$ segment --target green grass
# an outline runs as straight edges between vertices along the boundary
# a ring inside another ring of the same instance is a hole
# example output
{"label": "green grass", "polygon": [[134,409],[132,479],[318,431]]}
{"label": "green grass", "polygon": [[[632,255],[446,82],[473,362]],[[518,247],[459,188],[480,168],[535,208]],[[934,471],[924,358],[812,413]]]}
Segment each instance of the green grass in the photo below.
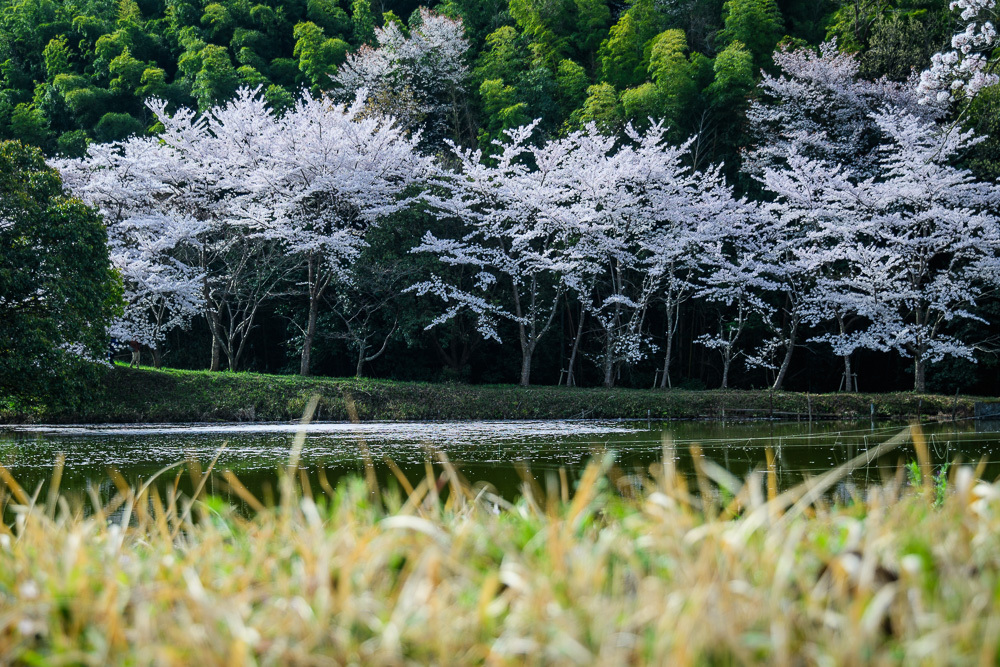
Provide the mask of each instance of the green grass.
{"label": "green grass", "polygon": [[[955,466],[939,506],[929,476],[907,485],[905,471],[849,506],[830,506],[803,485],[764,499],[759,475],[742,484],[720,473],[699,455],[698,496],[669,467],[654,463],[645,474],[623,478],[610,462],[592,463],[573,490],[554,478],[547,494],[526,482],[523,496],[512,504],[465,483],[445,461],[439,477],[399,481],[406,493],[354,480],[334,488],[312,489],[285,476],[278,505],[266,508],[227,473],[216,480],[257,510],[246,514],[198,489],[190,498],[175,493],[176,483],[132,489],[116,478],[117,495],[106,505],[94,494],[86,507],[52,492],[32,498],[0,467],[0,493],[13,520],[0,527],[0,662],[7,664],[607,664],[997,664],[1000,629],[1000,486],[977,481],[972,468]],[[912,436],[922,472],[929,472],[926,446],[916,429]],[[712,479],[730,487],[730,494],[719,494]],[[906,432],[894,440],[898,447],[910,443]]]}
{"label": "green grass", "polygon": [[248,373],[138,369],[117,366],[106,373],[99,387],[74,410],[38,405],[29,410],[14,407],[0,400],[0,422],[83,422],[284,421],[297,419],[311,394],[320,394],[317,420],[345,420],[351,417],[348,405],[352,401],[361,420],[463,420],[589,418],[688,418],[806,417],[810,410],[815,418],[868,419],[872,402],[878,419],[948,416],[966,417],[973,413],[975,398],[915,394],[908,392],[885,394],[811,394],[757,390],[700,391],[579,388],[541,386],[437,384],[365,379],[308,378]]}

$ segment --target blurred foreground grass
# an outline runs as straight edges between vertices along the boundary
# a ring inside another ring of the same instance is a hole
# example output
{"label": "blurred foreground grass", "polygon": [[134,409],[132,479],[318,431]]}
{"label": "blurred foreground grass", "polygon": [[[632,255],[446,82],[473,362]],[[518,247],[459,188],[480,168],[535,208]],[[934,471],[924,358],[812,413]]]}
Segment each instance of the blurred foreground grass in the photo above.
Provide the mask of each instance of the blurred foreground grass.
{"label": "blurred foreground grass", "polygon": [[[250,508],[243,512],[196,489],[193,500],[168,481],[130,489],[112,472],[119,493],[107,504],[94,495],[86,505],[59,495],[59,466],[46,495],[26,492],[0,467],[10,524],[0,530],[0,662],[32,664],[655,664],[759,664],[957,663],[996,664],[1000,619],[1000,487],[978,481],[973,468],[955,465],[940,504],[921,435],[913,431],[918,463],[848,505],[829,505],[823,493],[846,467],[780,494],[758,473],[739,483],[694,450],[699,476],[692,488],[667,465],[654,465],[646,478],[621,474],[610,460],[592,463],[573,490],[557,474],[536,482],[526,474],[522,498],[512,505],[482,487],[467,484],[449,464],[419,481],[399,477],[399,489],[374,489],[370,477],[322,490],[296,474],[295,448],[275,506],[263,505],[228,472],[190,470],[201,482],[215,474]],[[904,431],[889,444],[909,448],[911,435]]]}

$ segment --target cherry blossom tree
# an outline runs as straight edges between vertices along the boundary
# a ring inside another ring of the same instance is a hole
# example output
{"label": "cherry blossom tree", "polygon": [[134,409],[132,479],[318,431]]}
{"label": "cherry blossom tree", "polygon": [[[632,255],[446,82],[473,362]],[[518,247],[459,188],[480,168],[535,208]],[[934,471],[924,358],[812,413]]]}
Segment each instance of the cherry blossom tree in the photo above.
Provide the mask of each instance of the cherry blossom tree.
{"label": "cherry blossom tree", "polygon": [[177,328],[187,328],[192,318],[203,311],[202,290],[203,276],[197,268],[181,261],[176,255],[187,254],[180,248],[185,245],[196,246],[200,225],[196,220],[175,220],[159,214],[143,216],[139,213],[109,227],[110,259],[123,280],[125,308],[123,313],[112,325],[108,333],[120,341],[136,341],[153,349],[154,367],[160,368],[162,356],[161,345],[167,332]]}
{"label": "cherry blossom tree", "polygon": [[112,323],[109,334],[120,341],[136,341],[153,349],[154,365],[159,368],[161,360],[161,344],[167,332],[178,327],[187,328],[192,317],[203,310],[202,287],[204,277],[199,270],[180,259],[198,246],[198,235],[204,232],[204,226],[194,218],[168,215],[156,210],[158,195],[164,193],[156,174],[169,166],[157,161],[157,146],[148,140],[134,139],[121,144],[92,146],[88,159],[57,162],[65,177],[67,185],[102,213],[107,229],[110,258],[123,283],[124,310]]}
{"label": "cherry blossom tree", "polygon": [[996,280],[1000,266],[1000,219],[996,214],[1000,191],[996,184],[977,182],[969,171],[952,165],[976,140],[970,132],[948,131],[914,116],[889,109],[875,117],[879,125],[892,140],[880,150],[883,178],[861,182],[852,193],[857,202],[856,231],[846,238],[865,261],[852,263],[862,268],[839,284],[871,324],[852,335],[832,336],[833,345],[858,345],[893,349],[914,359],[914,389],[926,391],[926,366],[949,356],[972,359],[976,341],[962,340],[948,326],[960,320],[982,321],[973,311],[979,296],[998,287]]}
{"label": "cherry blossom tree", "polygon": [[[146,223],[123,227],[124,237],[118,245],[123,261],[135,261],[134,251],[145,244],[136,234],[154,221],[164,237],[179,240],[161,259],[171,265],[187,290],[193,268],[201,280],[200,304],[212,335],[212,370],[219,370],[221,354],[226,354],[230,369],[237,369],[259,310],[281,284],[286,274],[284,258],[274,243],[257,234],[246,223],[244,210],[263,167],[264,146],[272,145],[277,128],[275,120],[257,91],[243,89],[228,103],[200,114],[185,107],[167,114],[165,101],[151,100],[148,105],[164,127],[159,137],[135,138],[122,143],[92,145],[83,160],[62,164],[71,188],[99,207],[113,225],[132,219]],[[140,303],[139,291],[133,297]]]}
{"label": "cherry blossom tree", "polygon": [[[604,345],[601,363],[605,386],[613,386],[622,365],[642,360],[653,348],[647,329],[648,310],[658,299],[665,302],[672,313],[686,296],[688,288],[680,278],[691,257],[720,230],[734,223],[743,214],[717,168],[700,173],[689,166],[688,153],[692,140],[675,147],[665,141],[666,127],[654,122],[643,134],[628,126],[625,131],[625,142],[601,134],[593,124],[569,137],[572,142],[567,163],[571,202],[566,214],[573,245],[571,271],[566,278],[567,285],[575,291],[600,329]],[[668,319],[667,339],[671,339],[676,325]],[[669,356],[664,364],[669,372]]]}
{"label": "cherry blossom tree", "polygon": [[[728,388],[732,362],[746,354],[739,344],[747,328],[755,320],[767,320],[773,309],[765,297],[780,287],[774,280],[768,258],[773,256],[774,234],[765,217],[758,215],[751,205],[741,202],[742,206],[737,215],[733,215],[718,229],[712,241],[702,245],[699,260],[701,266],[696,293],[696,297],[719,306],[716,331],[698,336],[697,342],[707,348],[716,350],[721,355],[722,367],[721,389]],[[749,357],[748,365],[762,365],[759,357]]]}
{"label": "cherry blossom tree", "polygon": [[856,171],[871,174],[878,162],[875,150],[884,138],[872,115],[888,105],[928,118],[938,117],[942,110],[938,104],[922,105],[912,82],[900,83],[883,79],[868,81],[858,77],[860,65],[855,55],[838,51],[836,41],[832,40],[819,45],[819,49],[783,47],[774,53],[773,60],[780,73],[775,75],[764,73],[758,88],[758,95],[748,110],[748,120],[754,142],[744,155],[742,169],[759,178],[765,168],[782,168],[794,148],[795,155],[829,160],[836,163],[850,163]]}
{"label": "cherry blossom tree", "polygon": [[381,219],[406,207],[412,199],[405,196],[406,189],[426,176],[431,162],[415,153],[420,134],[409,135],[390,118],[365,112],[363,90],[350,105],[335,104],[326,99],[306,94],[274,124],[274,132],[268,134],[268,141],[255,149],[260,166],[251,178],[250,195],[242,206],[243,220],[264,238],[278,242],[286,256],[291,257],[304,272],[303,286],[308,302],[306,322],[299,326],[303,336],[300,373],[309,376],[319,308],[332,282],[349,279],[348,265],[357,258],[364,245],[366,230]]}
{"label": "cherry blossom tree", "polygon": [[200,236],[197,263],[206,278],[202,285],[206,319],[213,336],[212,369],[218,369],[221,354],[225,354],[231,371],[237,369],[260,310],[283,286],[289,270],[285,256],[278,244],[256,233],[246,219],[245,210],[255,184],[266,166],[266,147],[274,143],[278,130],[272,113],[258,90],[243,88],[226,104],[214,107],[200,114],[184,107],[169,115],[164,101],[154,100],[148,104],[164,128],[156,139],[161,149],[161,159],[173,165],[161,181],[168,192],[162,203],[174,214],[188,216],[206,223],[206,232]]}
{"label": "cherry blossom tree", "polygon": [[[506,132],[507,141],[497,141],[498,153],[488,161],[480,150],[466,150],[450,144],[458,164],[457,172],[442,171],[438,177],[446,195],[427,194],[425,199],[440,215],[462,220],[468,233],[457,239],[441,239],[428,231],[413,252],[433,253],[443,264],[471,267],[478,272],[473,291],[448,282],[436,274],[410,287],[418,295],[434,294],[448,306],[445,311],[431,323],[430,328],[449,320],[465,309],[477,317],[477,328],[484,337],[499,341],[498,319],[507,319],[517,325],[521,352],[520,385],[530,385],[532,357],[540,339],[550,330],[565,290],[563,276],[567,270],[567,228],[563,209],[568,192],[564,182],[567,174],[565,161],[572,147],[572,140],[553,140],[535,148],[528,143],[536,123]],[[497,283],[511,296],[509,307],[484,298],[487,287]]]}
{"label": "cherry blossom tree", "polygon": [[[781,306],[771,309],[774,318],[765,323],[775,333],[752,358],[762,365],[772,365],[764,359],[782,352],[773,387],[781,388],[800,338],[803,322],[816,325],[831,321],[846,333],[851,314],[835,305],[823,286],[846,265],[832,261],[824,254],[843,240],[838,220],[839,209],[825,206],[826,198],[846,188],[852,178],[875,178],[882,168],[879,147],[888,138],[873,116],[888,106],[930,121],[940,116],[942,109],[938,104],[921,105],[913,83],[898,83],[886,80],[867,81],[858,77],[859,65],[854,54],[839,53],[833,40],[820,46],[819,50],[782,48],[773,55],[781,74],[765,74],[759,86],[759,95],[748,112],[755,141],[744,157],[743,169],[759,180],[778,200],[764,204],[775,237],[767,263],[772,281],[782,286],[776,296]],[[847,391],[853,388],[850,353],[843,355]]]}
{"label": "cherry blossom tree", "polygon": [[[871,117],[883,139],[871,168],[805,156],[792,149],[782,169],[766,169],[761,180],[777,198],[769,210],[779,219],[791,220],[791,229],[801,228],[809,242],[793,249],[792,254],[816,279],[802,299],[802,317],[814,324],[834,317],[838,330],[814,338],[830,343],[837,354],[848,360],[855,349],[893,350],[914,360],[914,387],[918,392],[926,389],[926,366],[950,355],[971,360],[976,341],[958,339],[953,323],[978,319],[972,310],[981,295],[996,288],[1000,235],[995,209],[1000,191],[995,184],[977,183],[969,171],[954,166],[955,158],[976,141],[971,133],[951,131],[923,117],[891,106]],[[854,321],[850,328],[844,322],[849,316]],[[850,378],[849,364],[844,373]]]}
{"label": "cherry blossom tree", "polygon": [[408,32],[398,22],[388,21],[384,27],[375,29],[376,47],[365,45],[349,56],[332,77],[343,101],[352,101],[359,91],[365,91],[366,101],[378,115],[395,117],[401,127],[408,129],[422,128],[427,139],[434,140],[448,135],[449,127],[456,136],[463,118],[464,86],[468,73],[466,57],[469,46],[461,20],[449,18],[421,6]]}

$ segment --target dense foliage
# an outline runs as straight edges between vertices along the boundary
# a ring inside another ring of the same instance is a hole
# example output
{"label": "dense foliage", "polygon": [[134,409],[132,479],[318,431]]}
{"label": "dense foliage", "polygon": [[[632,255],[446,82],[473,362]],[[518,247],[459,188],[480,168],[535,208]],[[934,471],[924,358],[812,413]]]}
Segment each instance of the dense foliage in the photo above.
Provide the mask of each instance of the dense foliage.
{"label": "dense foliage", "polygon": [[89,367],[81,358],[104,359],[107,349],[106,329],[113,314],[116,280],[109,262],[104,228],[98,213],[65,193],[58,174],[46,165],[39,151],[17,142],[0,142],[0,393],[26,401],[42,396],[57,397],[69,404]]}
{"label": "dense foliage", "polygon": [[[115,265],[125,278],[126,311],[113,330],[181,366],[388,375],[396,378],[687,386],[772,386],[809,389],[899,388],[992,391],[994,296],[996,142],[991,138],[997,101],[989,56],[995,42],[987,0],[784,1],[768,0],[580,0],[569,2],[451,0],[425,8],[402,2],[211,3],[122,1],[117,4],[0,0],[0,135],[18,136],[57,157],[73,188],[105,213]],[[956,119],[979,135],[953,131]],[[863,189],[862,206],[845,203]]]}

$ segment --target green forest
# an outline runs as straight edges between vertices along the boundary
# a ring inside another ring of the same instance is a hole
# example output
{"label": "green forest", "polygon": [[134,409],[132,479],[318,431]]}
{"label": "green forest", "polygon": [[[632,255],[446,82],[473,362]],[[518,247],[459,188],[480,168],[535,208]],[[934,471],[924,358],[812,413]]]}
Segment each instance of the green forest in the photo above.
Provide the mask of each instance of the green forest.
{"label": "green forest", "polygon": [[[418,151],[446,165],[457,162],[451,146],[496,155],[511,130],[535,121],[531,142],[555,141],[589,127],[611,136],[663,127],[663,140],[676,145],[690,140],[684,163],[699,173],[718,165],[720,177],[736,196],[765,203],[775,198],[743,165],[748,152],[768,130],[748,116],[763,77],[783,76],[775,55],[830,43],[857,63],[857,75],[865,81],[904,85],[930,66],[933,54],[943,51],[964,23],[943,0],[447,0],[428,4],[433,13],[461,22],[468,48],[454,54],[462,66],[455,78],[436,70],[411,72],[405,80],[369,92],[368,110],[395,116],[418,140]],[[415,2],[395,0],[0,0],[0,137],[35,146],[51,161],[81,159],[93,145],[159,135],[165,128],[149,100],[160,100],[167,115],[184,108],[205,112],[234,98],[242,87],[254,90],[279,117],[304,94],[349,102],[352,55],[379,48],[378,35],[415,36],[428,15]],[[143,362],[177,367],[351,375],[417,380],[502,383],[523,381],[515,321],[499,321],[495,335],[486,335],[468,310],[440,320],[441,306],[423,290],[406,289],[440,266],[433,257],[413,252],[429,229],[440,236],[453,224],[419,201],[392,211],[365,231],[364,244],[350,262],[348,280],[334,280],[316,311],[289,286],[256,303],[237,352],[221,355],[210,317],[192,317],[143,348]],[[569,376],[579,385],[666,386],[665,348],[673,387],[772,387],[778,363],[741,364],[698,341],[722,318],[723,299],[676,301],[680,321],[652,299],[640,326],[652,342],[646,351],[602,369],[600,336],[589,334],[586,305],[559,289],[547,336],[538,338],[530,381],[557,385]],[[913,387],[914,359],[876,346],[858,347],[850,363],[803,335],[784,377],[783,388],[820,392],[853,389],[883,391]],[[975,318],[950,326],[975,328],[974,354],[942,356],[927,368],[927,391],[985,393],[1000,391],[993,348],[1000,326],[989,321],[1000,308],[992,289],[975,301]],[[999,93],[991,86],[969,103],[954,104],[940,123],[974,131],[985,140],[961,148],[954,162],[984,182],[1000,174]],[[744,348],[762,346],[775,328],[757,316],[741,320]],[[310,361],[300,362],[305,318],[315,332]],[[456,282],[472,280],[468,267],[447,265]],[[780,321],[781,296],[773,309]]]}
{"label": "green forest", "polygon": [[[927,66],[931,54],[945,47],[957,23],[945,0],[785,0],[638,0],[630,4],[600,0],[547,1],[453,0],[430,6],[444,15],[461,19],[471,48],[466,55],[471,74],[447,136],[460,144],[486,146],[502,131],[541,117],[544,133],[559,134],[593,121],[613,131],[627,122],[644,123],[651,117],[665,120],[675,140],[700,135],[699,160],[736,165],[744,141],[744,111],[761,72],[772,67],[771,55],[778,44],[813,45],[835,37],[841,49],[859,53],[864,77],[903,80]],[[375,27],[416,17],[417,2],[311,1],[252,4],[248,2],[82,2],[50,0],[5,1],[0,6],[0,136],[33,144],[49,154],[81,155],[88,141],[106,142],[156,130],[155,120],[143,102],[154,96],[172,105],[205,109],[231,98],[240,86],[262,87],[269,102],[278,109],[290,104],[302,89],[331,91],[336,70],[350,52],[375,42]]]}

